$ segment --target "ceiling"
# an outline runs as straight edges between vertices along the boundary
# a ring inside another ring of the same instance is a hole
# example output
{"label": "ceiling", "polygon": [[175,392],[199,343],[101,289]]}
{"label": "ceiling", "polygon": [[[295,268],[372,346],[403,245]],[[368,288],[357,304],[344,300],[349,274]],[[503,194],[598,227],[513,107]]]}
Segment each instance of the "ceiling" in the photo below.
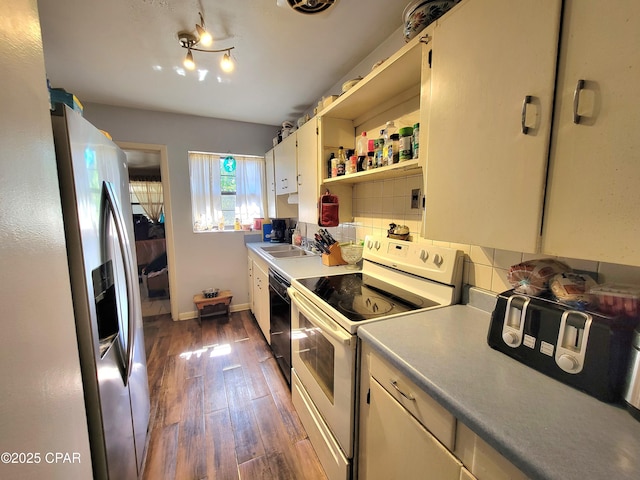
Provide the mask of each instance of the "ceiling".
{"label": "ceiling", "polygon": [[[282,7],[273,0],[38,0],[47,74],[52,87],[61,87],[75,94],[81,101],[274,125],[299,118],[353,68],[402,25],[402,12],[410,0],[339,0],[324,12],[308,15],[295,11],[284,1]],[[192,52],[198,68],[209,70],[202,82],[195,71],[180,72],[186,52],[179,44],[177,33],[183,30],[195,31],[195,24],[199,22],[198,11],[203,13],[206,28],[214,35],[213,49],[235,47],[231,52],[237,67],[232,74],[223,74],[218,65],[222,54]]]}

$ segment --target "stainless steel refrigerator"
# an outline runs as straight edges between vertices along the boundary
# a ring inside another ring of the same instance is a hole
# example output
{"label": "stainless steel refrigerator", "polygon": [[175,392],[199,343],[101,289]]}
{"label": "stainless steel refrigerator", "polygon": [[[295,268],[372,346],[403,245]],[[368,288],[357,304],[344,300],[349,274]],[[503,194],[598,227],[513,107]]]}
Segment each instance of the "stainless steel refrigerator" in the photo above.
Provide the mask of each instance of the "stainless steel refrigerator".
{"label": "stainless steel refrigerator", "polygon": [[76,112],[60,104],[52,114],[52,118],[70,275],[94,477],[100,479],[134,479],[141,475],[149,418],[149,395],[138,279],[133,241],[133,228],[125,154],[118,146]]}

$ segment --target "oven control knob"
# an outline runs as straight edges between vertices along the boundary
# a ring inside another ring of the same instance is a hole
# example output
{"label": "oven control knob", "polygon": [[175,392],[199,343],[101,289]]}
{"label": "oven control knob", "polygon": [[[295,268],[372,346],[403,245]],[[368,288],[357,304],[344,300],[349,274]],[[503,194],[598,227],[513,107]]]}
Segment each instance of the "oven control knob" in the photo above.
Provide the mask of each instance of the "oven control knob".
{"label": "oven control knob", "polygon": [[502,338],[507,345],[514,346],[518,344],[519,343],[519,339],[518,335],[514,332],[508,331],[504,332],[503,333]]}
{"label": "oven control knob", "polygon": [[443,262],[443,258],[438,254],[435,254],[433,258],[433,262],[436,266],[440,267],[441,266]]}
{"label": "oven control knob", "polygon": [[579,363],[577,359],[572,355],[566,353],[561,355],[557,359],[557,363],[560,368],[569,373],[578,369]]}
{"label": "oven control knob", "polygon": [[367,243],[367,247],[370,251],[371,250],[373,246],[373,243],[370,239]]}
{"label": "oven control knob", "polygon": [[379,241],[375,241],[375,242],[374,246],[376,250],[379,250],[381,245]]}
{"label": "oven control knob", "polygon": [[421,250],[420,253],[419,258],[424,262],[422,263],[426,262],[429,257],[429,252],[425,250]]}

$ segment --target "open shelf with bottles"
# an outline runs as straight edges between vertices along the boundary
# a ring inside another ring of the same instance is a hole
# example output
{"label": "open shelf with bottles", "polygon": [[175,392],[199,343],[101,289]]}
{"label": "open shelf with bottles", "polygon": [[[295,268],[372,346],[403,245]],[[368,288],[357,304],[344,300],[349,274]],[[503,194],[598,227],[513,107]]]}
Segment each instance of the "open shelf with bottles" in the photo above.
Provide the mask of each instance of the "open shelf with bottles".
{"label": "open shelf with bottles", "polygon": [[[424,46],[432,37],[432,30],[426,29],[371,71],[358,83],[325,108],[318,113],[320,142],[320,183],[326,188],[351,185],[363,182],[420,174],[422,173],[422,162],[416,159],[365,171],[327,179],[326,163],[330,153],[337,153],[337,146],[342,145],[346,148],[354,148],[357,136],[363,131],[378,132],[388,120],[394,120],[397,127],[410,126],[421,121],[420,110]],[[336,127],[340,130],[339,134],[335,133]]]}
{"label": "open shelf with bottles", "polygon": [[326,187],[336,183],[343,184],[354,184],[368,181],[389,179],[404,176],[422,174],[422,169],[418,159],[413,159],[373,169],[373,170],[364,171],[332,178],[326,178],[323,182]]}

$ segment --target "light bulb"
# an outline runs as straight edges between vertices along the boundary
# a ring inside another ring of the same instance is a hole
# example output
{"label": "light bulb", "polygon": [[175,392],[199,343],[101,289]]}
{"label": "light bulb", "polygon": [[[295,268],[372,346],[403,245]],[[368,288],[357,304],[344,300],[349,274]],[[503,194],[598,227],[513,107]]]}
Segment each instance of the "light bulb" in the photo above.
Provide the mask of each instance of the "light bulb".
{"label": "light bulb", "polygon": [[188,69],[188,70],[192,70],[195,69],[195,64],[191,50],[188,50],[187,54],[183,62],[184,67]]}
{"label": "light bulb", "polygon": [[222,70],[227,73],[232,72],[234,69],[234,64],[228,52],[224,54],[220,64]]}
{"label": "light bulb", "polygon": [[203,46],[207,46],[207,47],[212,45],[213,41],[212,35],[200,25],[196,23],[196,30],[198,34],[199,40],[199,44],[200,42]]}

